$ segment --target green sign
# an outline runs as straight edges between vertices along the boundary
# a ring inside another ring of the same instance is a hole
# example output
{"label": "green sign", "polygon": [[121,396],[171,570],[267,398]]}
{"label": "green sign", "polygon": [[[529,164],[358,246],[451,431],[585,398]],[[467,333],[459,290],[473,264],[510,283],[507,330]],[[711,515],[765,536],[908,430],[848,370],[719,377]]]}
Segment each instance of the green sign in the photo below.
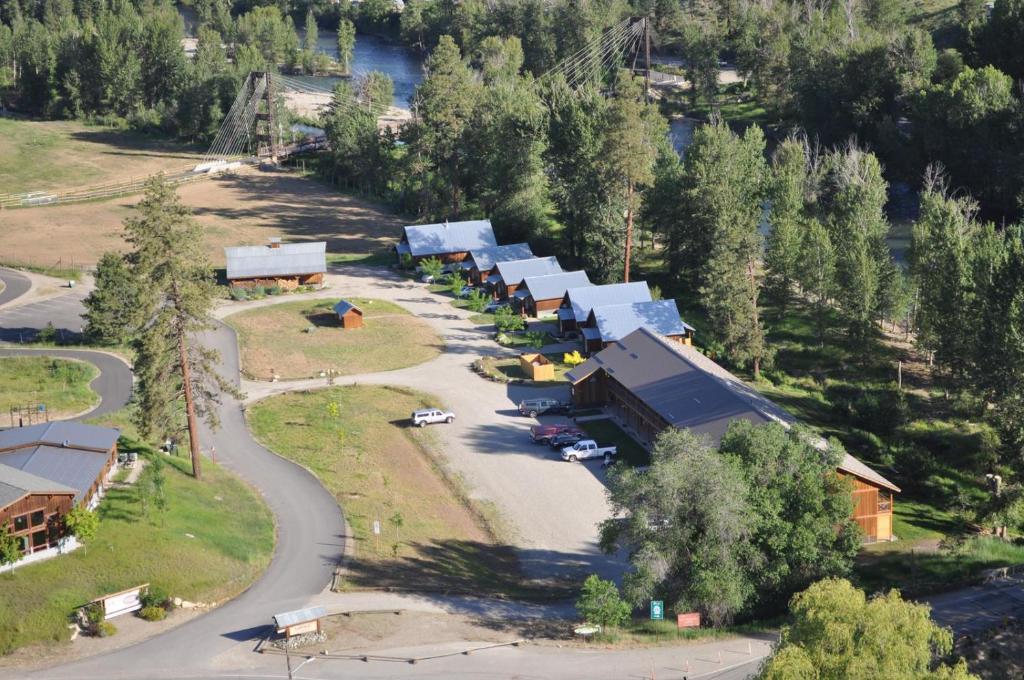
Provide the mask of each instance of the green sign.
{"label": "green sign", "polygon": [[655,600],[650,601],[650,620],[664,620],[664,605],[663,601]]}

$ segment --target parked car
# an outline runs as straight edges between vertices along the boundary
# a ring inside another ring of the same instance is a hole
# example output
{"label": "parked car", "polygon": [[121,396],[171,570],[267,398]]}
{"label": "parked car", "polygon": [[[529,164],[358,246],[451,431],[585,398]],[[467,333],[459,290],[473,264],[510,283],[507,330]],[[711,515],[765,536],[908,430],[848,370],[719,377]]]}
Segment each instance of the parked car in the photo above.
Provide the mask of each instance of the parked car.
{"label": "parked car", "polygon": [[464,285],[460,291],[457,297],[464,298],[468,298],[474,292],[475,288],[469,285]]}
{"label": "parked car", "polygon": [[501,307],[509,307],[510,303],[506,300],[496,300],[488,303],[484,310],[485,313],[494,313]]}
{"label": "parked car", "polygon": [[551,437],[548,444],[554,449],[558,450],[577,443],[586,437],[586,433],[578,430],[573,431],[568,431],[557,434]]}
{"label": "parked car", "polygon": [[572,406],[553,398],[535,398],[521,401],[518,408],[521,415],[528,415],[531,417],[535,417],[541,414],[568,414]]}
{"label": "parked car", "polygon": [[414,426],[423,427],[429,424],[439,423],[443,422],[449,424],[453,422],[454,418],[454,413],[431,408],[429,409],[421,409],[413,412],[411,416],[411,421]]}
{"label": "parked car", "polygon": [[434,276],[429,274],[423,274],[420,279],[421,283],[432,284],[436,281],[435,280]]}
{"label": "parked car", "polygon": [[571,446],[563,448],[561,452],[561,456],[565,461],[574,462],[587,459],[613,457],[617,455],[617,447],[613,446],[600,447],[593,439],[585,439],[579,441]]}
{"label": "parked car", "polygon": [[551,438],[556,435],[564,433],[574,433],[582,435],[584,432],[574,425],[568,424],[555,424],[553,425],[536,425],[530,427],[531,438],[534,443],[540,444],[549,443]]}

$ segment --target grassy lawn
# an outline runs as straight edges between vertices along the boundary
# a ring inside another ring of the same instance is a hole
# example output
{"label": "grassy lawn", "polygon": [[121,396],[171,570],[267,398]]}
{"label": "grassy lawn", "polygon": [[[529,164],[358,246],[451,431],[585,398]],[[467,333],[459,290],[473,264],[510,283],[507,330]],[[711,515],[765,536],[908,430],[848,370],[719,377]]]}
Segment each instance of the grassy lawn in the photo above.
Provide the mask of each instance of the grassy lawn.
{"label": "grassy lawn", "polygon": [[[593,642],[625,648],[651,646],[691,641],[708,641],[726,639],[738,635],[763,633],[773,629],[768,624],[723,626],[719,628],[704,627],[679,629],[674,617],[668,616],[665,620],[657,621],[641,618],[632,620],[623,627],[609,628],[594,636]],[[589,643],[583,643],[584,648]]]}
{"label": "grassy lawn", "polygon": [[[523,332],[504,334],[508,341],[499,343],[506,347],[521,348],[525,351],[541,349],[541,348],[531,344],[532,339]],[[543,333],[541,347],[552,344],[556,344],[560,341],[549,333]]]}
{"label": "grassy lawn", "polygon": [[[526,386],[542,387],[563,386],[567,384],[564,374],[573,367],[561,362],[561,355],[551,354],[544,354],[554,365],[554,380],[532,381],[521,368],[518,357],[507,358],[483,357],[478,361],[484,372],[500,382],[509,382],[516,381]],[[530,348],[521,347],[525,352]]]}
{"label": "grassy lawn", "polygon": [[11,406],[21,406],[44,403],[52,418],[69,416],[87,410],[99,402],[98,395],[89,388],[89,384],[98,374],[98,370],[91,364],[79,361],[38,356],[26,357],[10,357],[0,358],[0,414],[6,417]]}
{"label": "grassy lawn", "polygon": [[608,419],[581,421],[578,425],[601,446],[614,445],[618,450],[618,459],[623,461],[633,466],[644,466],[650,463],[648,452],[634,440],[612,420]]}
{"label": "grassy lawn", "polygon": [[[311,469],[344,508],[356,540],[356,557],[349,566],[349,584],[358,588],[388,587],[487,593],[527,594],[513,550],[496,542],[487,519],[488,511],[469,501],[456,480],[446,476],[442,462],[431,455],[432,430],[408,427],[409,413],[418,408],[441,405],[435,397],[400,388],[377,386],[347,386],[276,396],[257,403],[248,410],[249,423],[256,437],[276,452]],[[372,534],[373,521],[379,521],[383,531],[378,538]]]}
{"label": "grassy lawn", "polygon": [[326,260],[328,264],[369,266],[382,267],[391,265],[396,262],[396,257],[393,251],[381,250],[370,253],[326,253]]}
{"label": "grassy lawn", "polygon": [[364,328],[343,330],[332,310],[335,299],[286,302],[242,312],[226,318],[238,333],[243,373],[252,378],[268,380],[272,373],[286,379],[315,377],[324,369],[333,368],[341,375],[386,371],[422,363],[438,355],[443,344],[427,324],[399,306],[385,301],[348,298],[364,311]]}
{"label": "grassy lawn", "polygon": [[79,281],[82,273],[78,266],[66,266],[63,260],[59,259],[49,264],[43,261],[32,261],[13,259],[6,257],[0,260],[0,266],[15,269],[19,269],[55,278],[65,282],[69,280]]}
{"label": "grassy lawn", "polygon": [[145,517],[134,488],[112,488],[100,506],[100,527],[97,537],[85,549],[15,570],[14,575],[0,576],[0,654],[31,643],[53,644],[67,639],[69,615],[75,608],[99,596],[146,582],[164,587],[170,594],[187,600],[210,602],[236,595],[248,586],[268,564],[274,545],[274,530],[270,512],[251,489],[210,461],[204,464],[204,481],[196,484],[187,473],[187,461],[177,457],[164,466],[168,507],[163,514],[151,509],[150,517]]}

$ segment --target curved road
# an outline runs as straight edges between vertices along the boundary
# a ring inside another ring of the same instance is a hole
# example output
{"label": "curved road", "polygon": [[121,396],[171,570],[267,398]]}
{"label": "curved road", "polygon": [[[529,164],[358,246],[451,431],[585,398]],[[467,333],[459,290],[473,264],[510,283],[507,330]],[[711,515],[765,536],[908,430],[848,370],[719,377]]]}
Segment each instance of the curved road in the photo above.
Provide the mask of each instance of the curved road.
{"label": "curved road", "polygon": [[[203,443],[214,446],[217,460],[257,488],[275,516],[277,539],[273,559],[261,578],[240,597],[198,618],[140,644],[38,673],[42,677],[150,677],[187,672],[194,675],[210,668],[217,656],[239,645],[250,648],[250,641],[265,634],[271,615],[302,606],[325,589],[344,551],[344,518],[335,500],[311,473],[261,447],[250,436],[240,403],[226,395],[220,411],[221,429],[214,433],[203,427]],[[20,349],[0,346],[0,356],[43,355],[82,359],[97,366],[102,374],[90,385],[101,397],[101,404],[83,418],[118,410],[129,401],[133,381],[129,367],[117,356],[97,351],[65,349]],[[82,311],[80,295],[71,294],[0,312],[0,336],[15,324],[20,329],[39,329],[53,320],[56,309],[70,330]],[[233,331],[221,323],[201,338],[202,343],[221,352],[221,374],[237,381],[239,373],[237,342]],[[0,270],[5,284],[3,303],[9,302],[28,291],[28,279],[8,270]]]}
{"label": "curved road", "polygon": [[80,420],[108,414],[121,408],[129,402],[132,391],[132,376],[131,369],[125,361],[115,355],[100,351],[63,349],[19,349],[0,347],[0,357],[11,356],[46,356],[79,360],[94,364],[101,372],[90,384],[90,388],[100,396],[101,402],[97,407],[75,419]]}
{"label": "curved road", "polygon": [[0,281],[4,282],[4,287],[0,294],[0,306],[12,301],[28,292],[31,287],[31,281],[24,275],[16,271],[4,268],[0,268]]}

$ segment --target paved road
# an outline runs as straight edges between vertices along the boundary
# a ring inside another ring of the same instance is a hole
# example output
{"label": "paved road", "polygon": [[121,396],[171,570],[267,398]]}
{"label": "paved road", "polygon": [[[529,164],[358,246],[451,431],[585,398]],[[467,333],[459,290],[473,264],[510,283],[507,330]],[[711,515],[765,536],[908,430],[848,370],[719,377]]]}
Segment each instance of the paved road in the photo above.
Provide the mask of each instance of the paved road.
{"label": "paved road", "polygon": [[[101,373],[90,383],[90,388],[100,396],[102,402],[94,409],[76,419],[81,420],[111,413],[123,407],[129,402],[132,391],[132,373],[125,361],[114,355],[99,351],[64,349],[27,349],[0,347],[0,356],[38,356],[59,357],[89,362],[97,367]],[[0,423],[2,427],[8,423]]]}
{"label": "paved road", "polygon": [[941,625],[951,627],[957,637],[968,634],[976,634],[1000,625],[1006,620],[1024,620],[1024,581],[1020,578],[1005,578],[993,580],[989,583],[972,587],[957,591],[930,596],[924,600],[932,606],[932,618]]}
{"label": "paved road", "polygon": [[59,338],[79,336],[85,321],[81,317],[84,310],[82,302],[89,292],[84,285],[68,291],[60,296],[29,303],[9,309],[0,309],[0,341],[18,343],[31,341],[48,323],[53,324]]}
{"label": "paved road", "polygon": [[31,287],[31,282],[29,278],[18,272],[10,269],[0,268],[0,279],[3,283],[4,287],[0,293],[0,307],[23,295],[29,291]]}

